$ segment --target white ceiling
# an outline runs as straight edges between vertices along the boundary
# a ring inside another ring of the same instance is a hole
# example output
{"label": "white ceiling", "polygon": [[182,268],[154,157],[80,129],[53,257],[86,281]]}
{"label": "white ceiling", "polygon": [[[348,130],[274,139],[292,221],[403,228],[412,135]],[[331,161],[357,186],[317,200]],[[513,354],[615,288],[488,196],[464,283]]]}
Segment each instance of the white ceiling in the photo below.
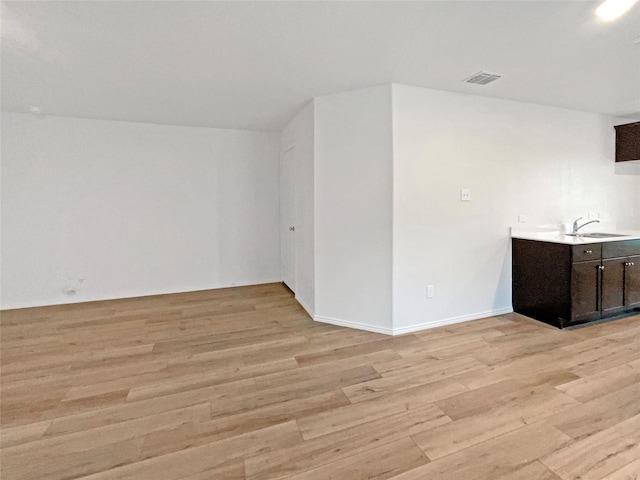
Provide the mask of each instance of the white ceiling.
{"label": "white ceiling", "polygon": [[[608,114],[640,117],[640,2],[627,16],[607,25],[593,17],[597,1],[481,1],[270,2],[92,1],[3,2],[1,9],[2,51],[1,98],[3,111],[27,112],[33,104],[54,115],[209,127],[280,130],[302,105],[315,96],[392,82],[517,100]],[[486,86],[464,84],[461,80],[481,70],[504,74],[504,78]]]}

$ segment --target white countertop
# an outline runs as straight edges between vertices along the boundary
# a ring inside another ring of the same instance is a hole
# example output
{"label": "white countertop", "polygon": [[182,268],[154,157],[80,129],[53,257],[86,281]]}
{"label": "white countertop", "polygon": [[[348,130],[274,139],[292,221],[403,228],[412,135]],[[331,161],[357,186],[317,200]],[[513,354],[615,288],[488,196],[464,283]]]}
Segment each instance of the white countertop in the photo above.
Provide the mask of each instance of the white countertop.
{"label": "white countertop", "polygon": [[[595,238],[590,238],[571,236],[563,234],[558,230],[546,231],[543,230],[533,231],[522,230],[513,228],[511,230],[511,238],[515,238],[572,245],[578,245],[600,243],[617,241],[634,240],[640,239],[640,231],[625,231],[606,229],[602,232],[619,234],[626,236],[617,237]],[[583,233],[589,233],[587,230]],[[593,230],[598,232],[601,230]]]}

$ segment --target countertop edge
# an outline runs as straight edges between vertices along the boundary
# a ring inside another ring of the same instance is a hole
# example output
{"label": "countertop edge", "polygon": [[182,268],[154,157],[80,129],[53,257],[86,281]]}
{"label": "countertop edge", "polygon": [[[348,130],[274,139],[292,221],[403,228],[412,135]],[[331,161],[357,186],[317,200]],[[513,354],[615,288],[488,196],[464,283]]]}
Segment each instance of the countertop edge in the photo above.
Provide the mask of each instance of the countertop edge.
{"label": "countertop edge", "polygon": [[511,232],[511,238],[528,240],[562,244],[571,245],[582,245],[600,243],[606,243],[619,241],[640,240],[640,232],[636,231],[619,231],[609,232],[625,236],[616,237],[594,238],[575,237],[562,234],[558,231],[540,231],[536,232],[514,231]]}

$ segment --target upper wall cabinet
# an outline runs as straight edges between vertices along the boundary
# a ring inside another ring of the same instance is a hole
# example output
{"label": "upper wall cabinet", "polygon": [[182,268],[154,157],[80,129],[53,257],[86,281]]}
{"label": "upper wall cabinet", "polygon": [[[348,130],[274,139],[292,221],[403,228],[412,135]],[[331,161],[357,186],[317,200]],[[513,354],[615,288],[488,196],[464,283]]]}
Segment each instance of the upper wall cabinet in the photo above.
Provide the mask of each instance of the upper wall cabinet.
{"label": "upper wall cabinet", "polygon": [[640,122],[633,123],[615,126],[616,132],[616,162],[640,160]]}

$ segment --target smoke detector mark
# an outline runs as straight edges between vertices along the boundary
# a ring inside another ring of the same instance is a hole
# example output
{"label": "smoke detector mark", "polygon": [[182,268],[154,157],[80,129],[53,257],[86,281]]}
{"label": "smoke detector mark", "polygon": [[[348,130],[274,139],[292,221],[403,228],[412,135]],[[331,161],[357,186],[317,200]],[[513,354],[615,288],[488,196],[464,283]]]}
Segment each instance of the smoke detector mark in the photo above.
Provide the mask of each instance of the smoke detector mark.
{"label": "smoke detector mark", "polygon": [[498,74],[481,71],[462,81],[469,83],[481,85],[485,85],[494,81],[502,77],[502,75]]}

